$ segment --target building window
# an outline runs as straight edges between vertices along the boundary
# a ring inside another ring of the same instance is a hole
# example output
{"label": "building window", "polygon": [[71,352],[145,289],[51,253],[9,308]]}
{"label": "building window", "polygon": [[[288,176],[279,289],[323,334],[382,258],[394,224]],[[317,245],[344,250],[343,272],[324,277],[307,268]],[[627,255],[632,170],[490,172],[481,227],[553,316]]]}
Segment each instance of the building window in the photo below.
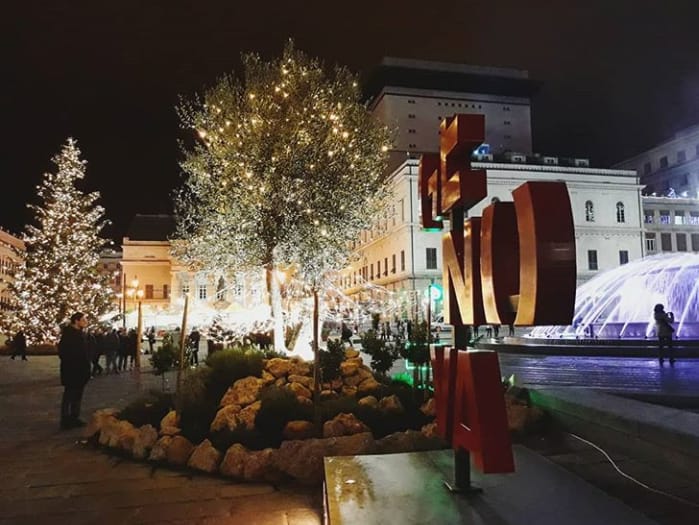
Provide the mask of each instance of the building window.
{"label": "building window", "polygon": [[408,99],[407,103],[410,104],[414,104],[416,103],[414,99]]}
{"label": "building window", "polygon": [[510,107],[506,106],[504,106],[503,109],[503,111],[507,111],[507,112],[511,111]]}
{"label": "building window", "polygon": [[168,284],[164,284],[163,287],[163,298],[165,299],[169,299],[169,286]]}
{"label": "building window", "polygon": [[373,280],[374,278],[374,266],[372,262],[370,265],[370,279]]}
{"label": "building window", "polygon": [[384,276],[387,276],[388,274],[388,257],[385,257],[384,260]]}
{"label": "building window", "polygon": [[646,251],[649,252],[655,252],[656,250],[656,234],[654,233],[646,233],[645,238]]}
{"label": "building window", "polygon": [[688,218],[688,224],[695,225],[699,225],[699,212],[690,212],[690,216]]}
{"label": "building window", "polygon": [[660,213],[660,224],[671,224],[670,218],[670,214],[669,210],[661,210]]}
{"label": "building window", "polygon": [[651,173],[651,164],[650,162],[646,162],[644,165],[644,175],[647,175]]}
{"label": "building window", "polygon": [[698,158],[699,156],[699,145],[698,143],[695,147],[695,153]]}
{"label": "building window", "polygon": [[431,270],[437,270],[437,248],[426,248],[426,269]]}
{"label": "building window", "polygon": [[674,224],[677,225],[681,225],[685,223],[684,215],[684,211],[676,210],[674,214]]}
{"label": "building window", "polygon": [[379,278],[381,277],[381,260],[377,261],[377,270],[376,277]]}
{"label": "building window", "polygon": [[686,154],[684,150],[680,150],[677,154],[677,162],[680,163],[685,162],[686,160]]}
{"label": "building window", "polygon": [[391,273],[396,273],[396,254],[392,254],[392,264]]}
{"label": "building window", "polygon": [[184,296],[188,295],[190,291],[190,287],[189,283],[183,283],[181,286],[181,295]]}
{"label": "building window", "polygon": [[623,203],[621,202],[617,202],[616,207],[616,217],[617,223],[625,223],[625,208]]}
{"label": "building window", "polygon": [[198,288],[198,295],[199,299],[206,299],[207,297],[207,286],[204,284],[200,284]]}
{"label": "building window", "polygon": [[416,130],[414,129],[408,129],[408,133],[411,134],[415,134],[416,132]]}
{"label": "building window", "polygon": [[661,233],[661,250],[665,252],[669,252],[672,251],[672,243],[671,234],[669,233]]}
{"label": "building window", "polygon": [[629,261],[629,255],[627,250],[620,250],[619,253],[619,264],[622,265],[627,264]]}
{"label": "building window", "polygon": [[659,163],[660,168],[667,168],[668,166],[668,160],[667,156],[664,156],[660,158]]}
{"label": "building window", "polygon": [[597,251],[595,250],[588,250],[588,269],[594,271],[598,270],[598,266]]}
{"label": "building window", "polygon": [[654,212],[647,209],[644,213],[644,223],[647,224],[652,224],[654,221]]}
{"label": "building window", "polygon": [[682,233],[677,233],[676,235],[677,251],[680,252],[686,252],[687,250],[687,243],[686,234]]}
{"label": "building window", "polygon": [[405,271],[405,251],[403,250],[401,250],[401,271]]}
{"label": "building window", "polygon": [[695,252],[699,252],[699,234],[695,233],[691,234],[691,239],[692,251]]}
{"label": "building window", "polygon": [[408,118],[410,119],[414,119],[416,118],[415,114],[408,114]]}
{"label": "building window", "polygon": [[153,285],[152,284],[149,284],[145,285],[145,298],[148,299],[153,299],[154,297],[153,293],[154,289]]}
{"label": "building window", "polygon": [[504,125],[511,125],[511,121],[506,121],[508,120],[504,121]]}
{"label": "building window", "polygon": [[586,222],[594,222],[594,206],[592,202],[592,201],[587,200],[585,204],[585,218]]}

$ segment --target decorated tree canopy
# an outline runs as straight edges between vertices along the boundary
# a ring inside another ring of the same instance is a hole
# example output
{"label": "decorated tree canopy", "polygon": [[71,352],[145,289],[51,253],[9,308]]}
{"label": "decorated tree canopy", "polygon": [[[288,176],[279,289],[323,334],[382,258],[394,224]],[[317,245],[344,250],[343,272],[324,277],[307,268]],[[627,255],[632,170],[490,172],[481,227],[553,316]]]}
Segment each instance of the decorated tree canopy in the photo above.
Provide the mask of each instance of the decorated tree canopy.
{"label": "decorated tree canopy", "polygon": [[3,329],[12,333],[22,328],[30,343],[54,343],[59,333],[59,325],[68,321],[71,314],[77,311],[85,312],[93,320],[112,310],[113,291],[109,285],[109,276],[98,272],[99,252],[106,244],[99,234],[105,224],[103,208],[96,203],[100,196],[97,192],[85,193],[76,187],[76,183],[84,178],[86,162],[80,159],[80,152],[75,141],[69,138],[61,152],[52,159],[58,169],[56,174],[47,173],[36,191],[41,203],[29,206],[35,213],[36,225],[27,225],[23,235],[26,251],[23,255],[24,262],[10,287],[17,300],[16,309],[2,314]]}
{"label": "decorated tree canopy", "polygon": [[[275,299],[279,288],[272,270],[280,265],[295,267],[298,275],[315,280],[329,269],[337,269],[346,264],[352,242],[361,230],[369,227],[385,196],[384,178],[389,140],[388,130],[373,118],[361,101],[357,79],[345,69],[338,67],[328,72],[321,63],[296,50],[290,42],[280,58],[267,62],[254,54],[243,56],[244,77],[226,76],[199,98],[180,105],[179,112],[183,126],[196,132],[196,145],[187,152],[182,166],[188,177],[176,203],[179,242],[175,243],[176,256],[194,267],[245,268],[266,266],[274,316],[280,320],[280,306]],[[279,325],[275,325],[275,347],[281,338]]]}

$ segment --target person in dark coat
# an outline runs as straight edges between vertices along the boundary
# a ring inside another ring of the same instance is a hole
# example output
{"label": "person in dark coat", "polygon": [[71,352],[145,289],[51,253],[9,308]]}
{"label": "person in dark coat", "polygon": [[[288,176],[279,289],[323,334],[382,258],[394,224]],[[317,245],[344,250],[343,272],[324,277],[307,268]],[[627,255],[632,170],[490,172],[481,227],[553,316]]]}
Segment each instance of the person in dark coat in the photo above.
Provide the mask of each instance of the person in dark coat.
{"label": "person in dark coat", "polygon": [[200,339],[200,334],[195,327],[190,334],[188,340],[190,348],[191,356],[191,360],[190,365],[194,366],[198,366],[198,355]]}
{"label": "person in dark coat", "polygon": [[91,363],[88,356],[88,344],[85,331],[88,322],[85,313],[77,312],[71,316],[69,325],[64,328],[58,346],[58,351],[60,359],[60,371],[61,383],[64,387],[64,391],[61,404],[61,418],[60,425],[62,429],[74,428],[84,426],[85,422],[79,418],[81,404],[84,388],[90,378],[91,372]]}
{"label": "person in dark coat", "polygon": [[675,360],[672,351],[672,335],[674,331],[672,324],[674,321],[674,316],[672,312],[665,312],[663,304],[657,304],[654,308],[654,317],[656,328],[656,334],[658,338],[659,347],[658,348],[658,355],[659,363],[663,365],[666,350],[669,355],[670,364],[673,364]]}
{"label": "person in dark coat", "polygon": [[19,330],[13,339],[12,344],[12,352],[11,359],[15,360],[14,359],[18,354],[22,360],[27,360],[26,353],[26,338],[22,330]]}

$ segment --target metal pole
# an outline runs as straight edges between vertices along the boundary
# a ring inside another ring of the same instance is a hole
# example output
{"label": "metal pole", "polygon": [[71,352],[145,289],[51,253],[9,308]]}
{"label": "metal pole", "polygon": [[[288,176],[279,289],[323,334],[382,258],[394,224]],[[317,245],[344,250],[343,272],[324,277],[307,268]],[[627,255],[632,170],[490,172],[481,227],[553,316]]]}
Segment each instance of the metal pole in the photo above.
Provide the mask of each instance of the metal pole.
{"label": "metal pole", "polygon": [[319,300],[317,287],[314,285],[313,292],[314,305],[313,314],[313,343],[314,365],[313,379],[314,381],[313,389],[314,393],[314,422],[316,430],[320,436],[322,434],[320,404],[320,370],[319,347],[318,339],[319,335]]}

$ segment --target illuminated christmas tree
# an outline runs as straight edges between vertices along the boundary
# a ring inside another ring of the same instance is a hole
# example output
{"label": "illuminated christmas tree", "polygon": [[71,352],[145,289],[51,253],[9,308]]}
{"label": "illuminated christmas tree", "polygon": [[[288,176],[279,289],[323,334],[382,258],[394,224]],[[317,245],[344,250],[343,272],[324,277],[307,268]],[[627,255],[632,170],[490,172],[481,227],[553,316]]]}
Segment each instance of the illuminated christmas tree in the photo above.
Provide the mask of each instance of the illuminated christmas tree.
{"label": "illuminated christmas tree", "polygon": [[239,271],[258,267],[267,269],[267,283],[274,320],[274,343],[277,350],[284,349],[280,291],[276,268],[291,267],[308,282],[315,281],[329,270],[345,266],[353,242],[361,230],[369,228],[385,198],[384,176],[390,139],[388,129],[373,118],[361,100],[361,94],[356,77],[342,67],[328,72],[320,62],[305,55],[289,43],[280,58],[266,62],[254,53],[243,57],[244,78],[226,76],[199,98],[182,104],[178,109],[183,126],[195,132],[196,142],[181,165],[188,176],[176,203],[179,242],[174,243],[177,257],[196,268],[207,269],[223,268]]}
{"label": "illuminated christmas tree", "polygon": [[105,224],[103,208],[96,204],[100,193],[85,193],[76,187],[76,183],[84,178],[86,162],[80,159],[80,152],[74,140],[69,138],[61,152],[51,160],[57,165],[57,174],[47,173],[36,191],[41,203],[29,206],[35,213],[35,225],[27,225],[23,237],[26,247],[23,264],[19,269],[10,288],[17,299],[17,308],[3,316],[3,327],[13,333],[22,327],[29,342],[36,344],[55,343],[59,334],[59,325],[67,322],[71,314],[77,311],[87,313],[91,322],[113,309],[113,292],[109,284],[109,276],[98,273],[99,252],[107,243],[98,235]]}

